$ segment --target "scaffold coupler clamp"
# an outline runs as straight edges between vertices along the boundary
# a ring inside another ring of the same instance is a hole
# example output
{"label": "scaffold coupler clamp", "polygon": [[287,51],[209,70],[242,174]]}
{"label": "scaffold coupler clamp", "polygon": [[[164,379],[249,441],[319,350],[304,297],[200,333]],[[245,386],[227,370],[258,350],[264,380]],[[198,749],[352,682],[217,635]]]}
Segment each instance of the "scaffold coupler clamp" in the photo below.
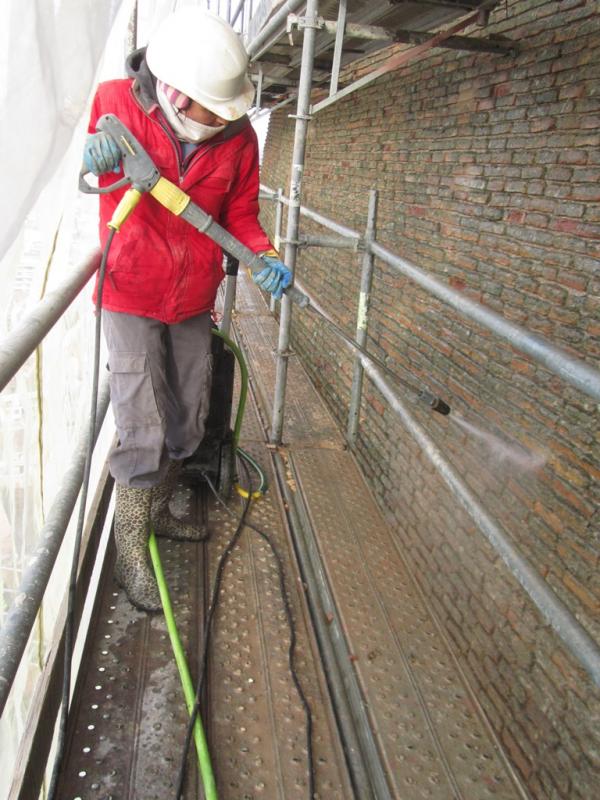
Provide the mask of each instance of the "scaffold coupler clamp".
{"label": "scaffold coupler clamp", "polygon": [[310,28],[318,30],[322,30],[325,26],[325,21],[323,17],[319,16],[307,17],[309,16],[302,16],[291,13],[287,15],[286,26],[286,31],[289,40],[290,46],[294,47],[293,33],[294,29],[300,30]]}

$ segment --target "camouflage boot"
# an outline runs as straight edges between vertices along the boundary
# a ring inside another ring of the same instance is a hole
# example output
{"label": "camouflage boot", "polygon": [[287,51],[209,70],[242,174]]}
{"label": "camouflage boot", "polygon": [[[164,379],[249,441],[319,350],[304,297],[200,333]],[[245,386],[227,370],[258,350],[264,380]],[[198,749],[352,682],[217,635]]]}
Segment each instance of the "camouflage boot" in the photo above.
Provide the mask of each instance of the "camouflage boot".
{"label": "camouflage boot", "polygon": [[130,602],[141,611],[157,611],[161,609],[160,596],[149,557],[148,544],[152,495],[152,489],[130,488],[116,483],[116,503],[114,531],[117,556],[115,575],[117,582],[125,591]]}
{"label": "camouflage boot", "polygon": [[175,487],[182,463],[175,461],[170,461],[165,477],[162,483],[152,489],[151,519],[153,528],[156,536],[175,540],[200,541],[207,538],[208,532],[205,525],[198,526],[176,519],[169,510],[169,501]]}

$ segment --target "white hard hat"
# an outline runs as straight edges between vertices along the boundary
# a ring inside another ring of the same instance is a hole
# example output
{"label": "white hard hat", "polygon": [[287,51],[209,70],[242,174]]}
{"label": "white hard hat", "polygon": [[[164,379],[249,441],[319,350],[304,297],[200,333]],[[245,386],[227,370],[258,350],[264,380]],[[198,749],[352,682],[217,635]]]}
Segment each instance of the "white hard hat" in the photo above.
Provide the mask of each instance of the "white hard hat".
{"label": "white hard hat", "polygon": [[254,96],[254,87],[247,75],[248,56],[237,34],[225,20],[210,12],[200,8],[188,6],[177,10],[164,19],[150,37],[146,53],[146,58],[149,69],[158,79],[182,92],[219,117],[231,121],[241,117],[251,106]]}

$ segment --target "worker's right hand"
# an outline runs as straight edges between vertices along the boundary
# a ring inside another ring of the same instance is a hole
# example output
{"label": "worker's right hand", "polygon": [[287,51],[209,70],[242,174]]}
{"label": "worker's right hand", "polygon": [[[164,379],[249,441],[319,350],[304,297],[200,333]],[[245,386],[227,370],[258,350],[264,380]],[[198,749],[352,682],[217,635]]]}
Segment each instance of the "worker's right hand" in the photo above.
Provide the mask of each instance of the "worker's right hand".
{"label": "worker's right hand", "polygon": [[83,160],[86,170],[97,176],[112,170],[116,173],[120,171],[119,165],[122,157],[121,151],[112,137],[103,131],[95,134],[89,134],[86,141],[84,148]]}
{"label": "worker's right hand", "polygon": [[277,299],[281,299],[283,292],[292,282],[292,274],[282,261],[279,258],[279,254],[274,250],[270,250],[260,254],[263,261],[266,265],[264,269],[252,273],[252,279],[260,288],[271,293]]}

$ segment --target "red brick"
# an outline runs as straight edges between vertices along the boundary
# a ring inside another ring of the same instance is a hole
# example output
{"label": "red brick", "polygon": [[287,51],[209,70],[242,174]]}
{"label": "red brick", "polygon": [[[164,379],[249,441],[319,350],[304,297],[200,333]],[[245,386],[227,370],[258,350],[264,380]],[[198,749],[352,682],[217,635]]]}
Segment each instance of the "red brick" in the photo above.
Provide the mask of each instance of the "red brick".
{"label": "red brick", "polygon": [[510,732],[506,728],[502,733],[501,739],[509,754],[512,761],[525,781],[531,773],[532,767],[531,763]]}
{"label": "red brick", "polygon": [[561,272],[559,271],[556,278],[557,282],[564,286],[565,286],[578,292],[585,292],[587,288],[588,280],[586,276]]}
{"label": "red brick", "polygon": [[568,573],[563,576],[563,583],[594,615],[597,614],[600,609],[600,599],[594,596],[578,581]]}
{"label": "red brick", "polygon": [[531,122],[529,128],[532,133],[536,133],[553,130],[556,128],[556,120],[553,118],[541,118]]}
{"label": "red brick", "polygon": [[597,226],[587,225],[576,220],[564,217],[559,217],[551,221],[550,228],[558,232],[572,234],[578,236],[589,238],[596,238],[600,239],[600,228]]}

